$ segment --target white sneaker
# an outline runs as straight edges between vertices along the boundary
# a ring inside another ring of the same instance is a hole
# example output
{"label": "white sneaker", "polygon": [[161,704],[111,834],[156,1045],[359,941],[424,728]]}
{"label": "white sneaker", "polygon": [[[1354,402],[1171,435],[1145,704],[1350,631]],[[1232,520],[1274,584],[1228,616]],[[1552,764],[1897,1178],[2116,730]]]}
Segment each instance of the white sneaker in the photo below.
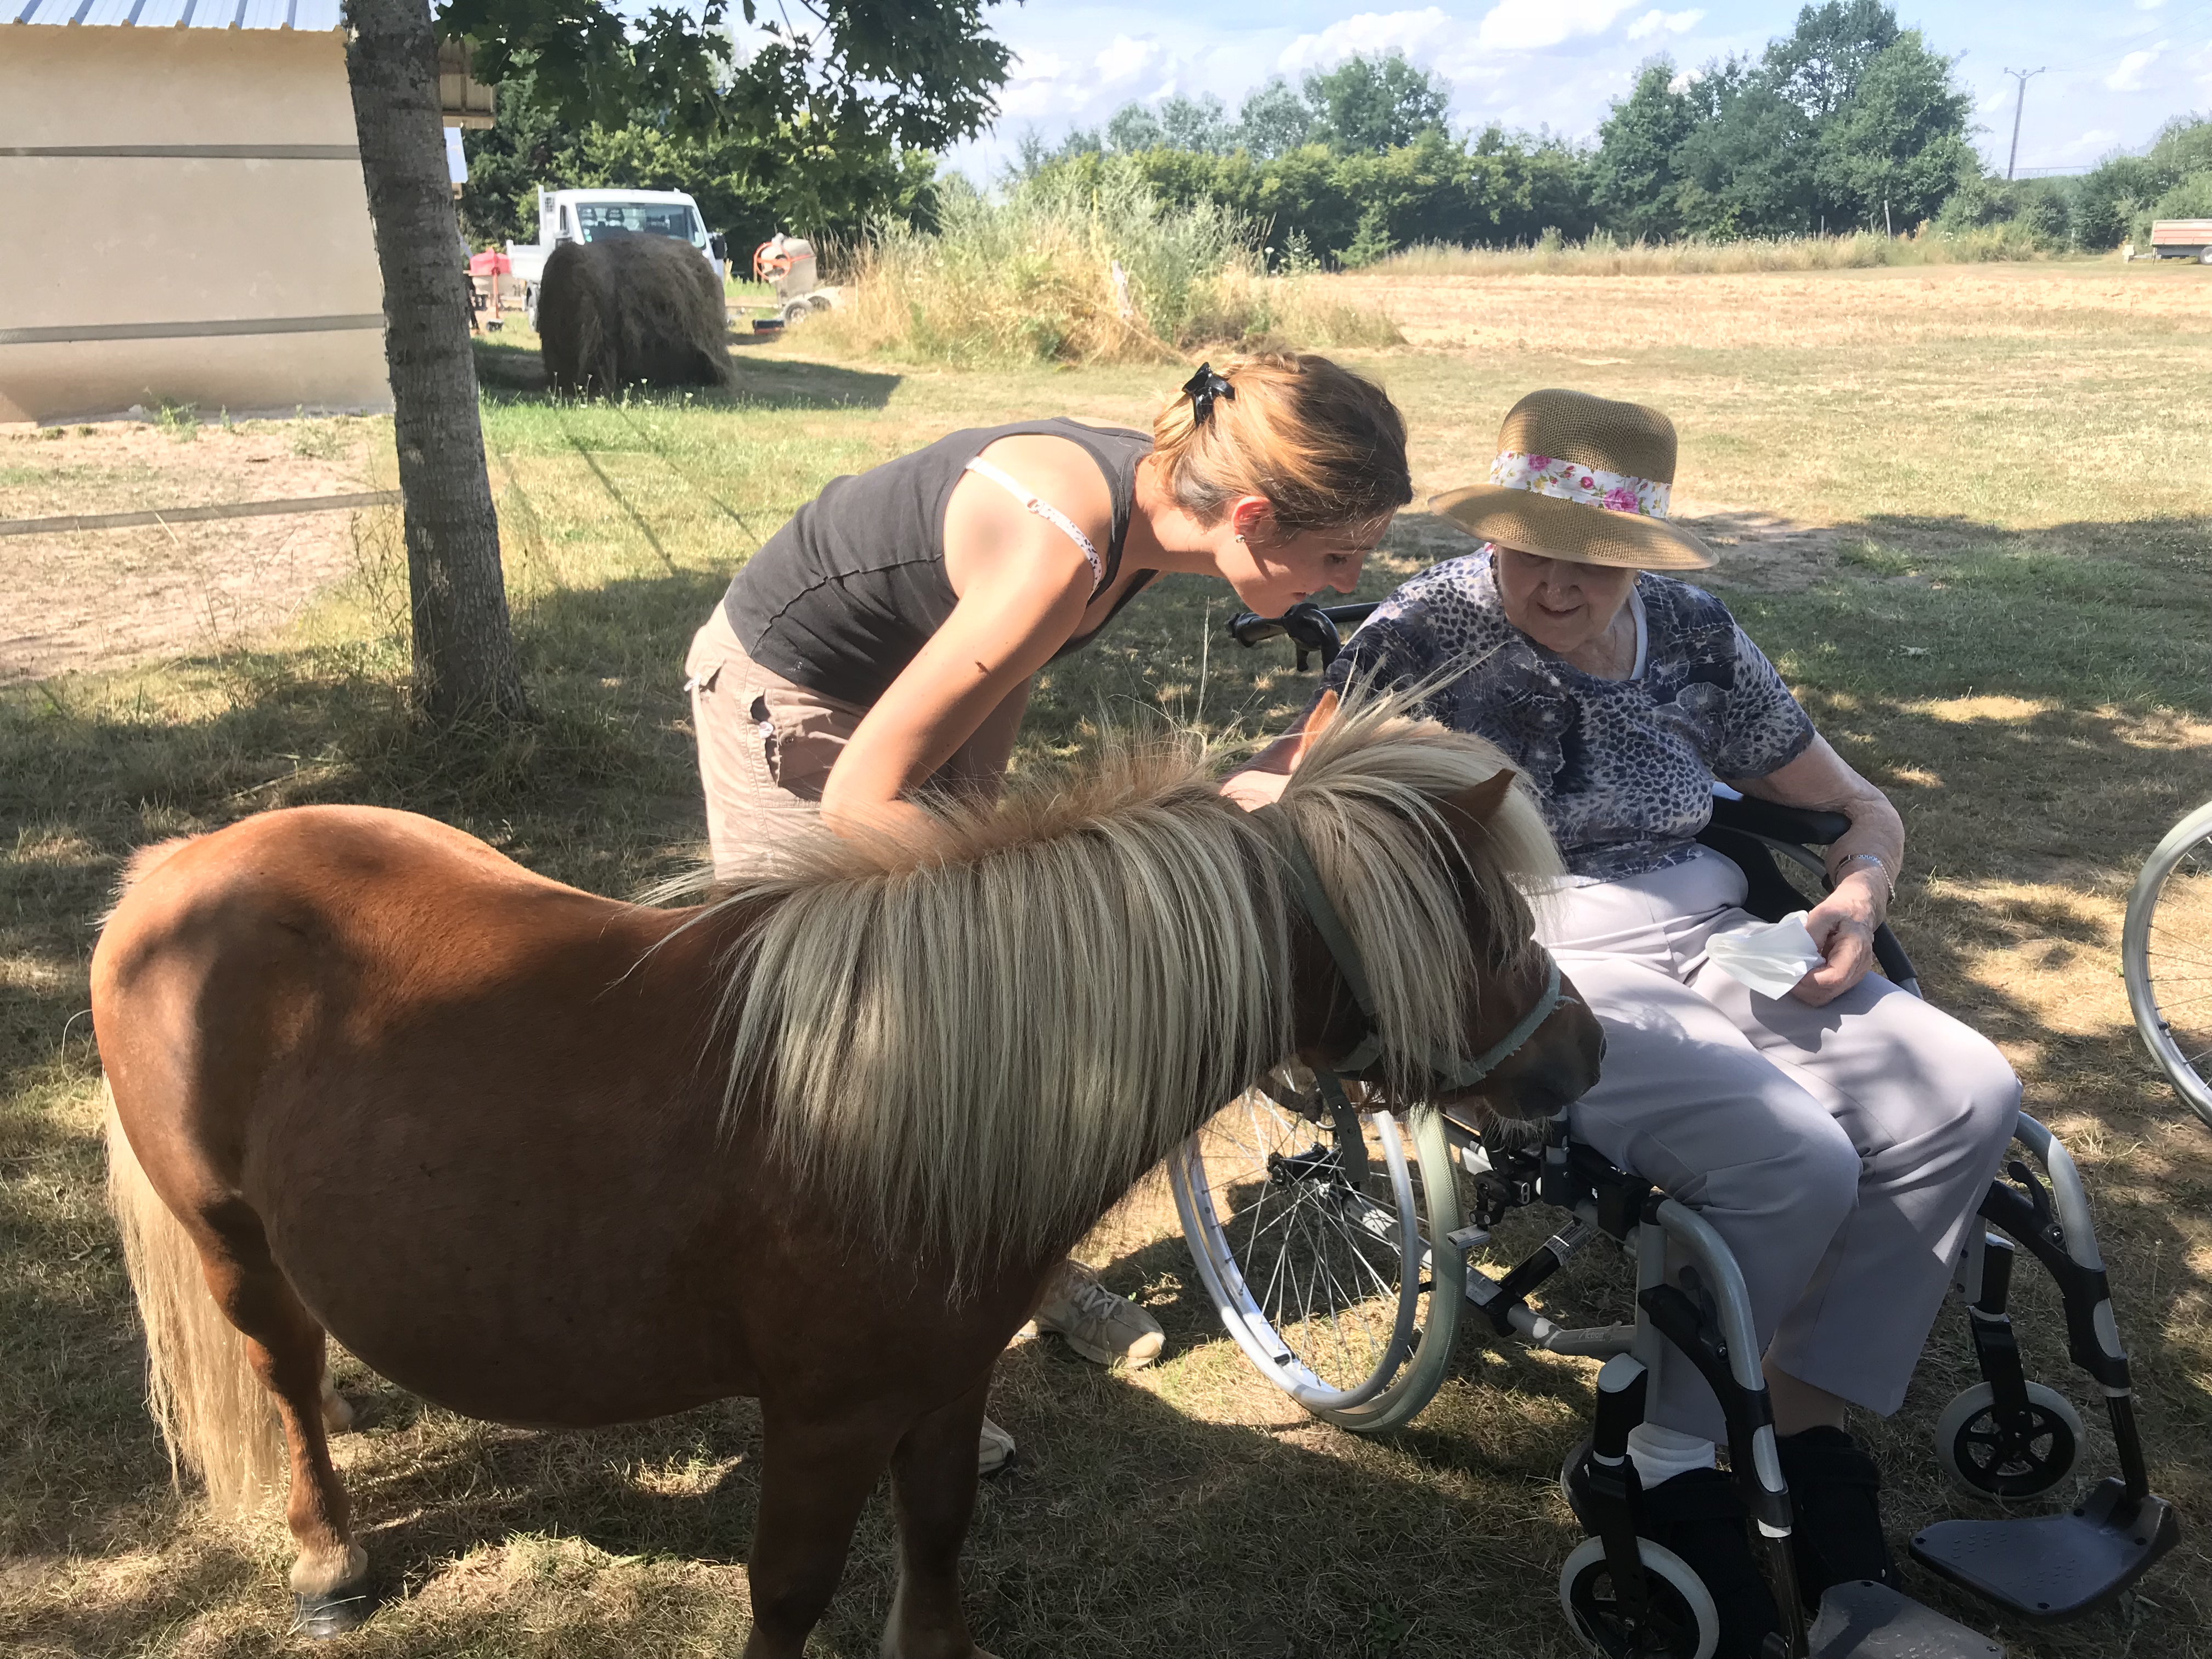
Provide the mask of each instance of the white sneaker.
{"label": "white sneaker", "polygon": [[1016,1459],[1017,1446],[1014,1437],[1002,1427],[987,1417],[982,1420],[980,1437],[978,1473],[981,1478],[999,1474],[1011,1466]]}
{"label": "white sneaker", "polygon": [[1103,1365],[1120,1360],[1133,1369],[1142,1367],[1158,1356],[1165,1342],[1161,1326],[1146,1310],[1104,1288],[1091,1269],[1072,1260],[1064,1262],[1051,1280],[1035,1316],[1038,1328],[1059,1333],[1079,1354]]}

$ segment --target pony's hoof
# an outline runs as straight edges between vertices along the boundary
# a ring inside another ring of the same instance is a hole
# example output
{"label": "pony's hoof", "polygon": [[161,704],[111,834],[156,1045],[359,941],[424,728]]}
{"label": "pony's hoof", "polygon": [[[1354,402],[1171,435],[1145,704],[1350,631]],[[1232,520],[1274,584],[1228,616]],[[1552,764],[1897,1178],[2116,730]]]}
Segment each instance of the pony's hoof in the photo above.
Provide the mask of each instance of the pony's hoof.
{"label": "pony's hoof", "polygon": [[374,1607],[374,1598],[368,1584],[364,1583],[321,1595],[294,1595],[295,1612],[292,1632],[318,1640],[331,1638],[351,1632],[365,1622]]}

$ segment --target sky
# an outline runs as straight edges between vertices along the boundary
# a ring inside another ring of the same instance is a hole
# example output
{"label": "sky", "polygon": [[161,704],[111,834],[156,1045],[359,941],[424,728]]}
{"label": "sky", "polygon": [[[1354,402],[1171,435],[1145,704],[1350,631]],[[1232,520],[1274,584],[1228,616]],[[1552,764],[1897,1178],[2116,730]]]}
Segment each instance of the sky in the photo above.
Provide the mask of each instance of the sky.
{"label": "sky", "polygon": [[[1644,62],[1663,52],[1685,70],[1732,52],[1753,52],[1793,25],[1798,5],[1774,0],[1712,0],[1675,7],[1638,0],[1466,0],[1397,10],[1356,10],[1323,0],[1032,0],[1020,5],[1001,2],[986,14],[993,31],[1017,53],[995,128],[947,158],[980,179],[996,174],[1027,131],[1055,143],[1073,128],[1097,126],[1125,102],[1214,93],[1235,112],[1246,93],[1277,73],[1297,80],[1353,54],[1399,51],[1451,82],[1454,125],[1517,127],[1589,138]],[[2170,115],[2212,109],[2212,0],[1899,0],[1899,21],[1921,29],[1929,48],[1957,59],[1956,75],[1976,100],[1977,143],[2002,170],[2010,143],[2018,85],[2005,70],[2045,70],[2027,82],[2017,161],[2021,168],[2082,167],[2119,148],[2140,149]]]}

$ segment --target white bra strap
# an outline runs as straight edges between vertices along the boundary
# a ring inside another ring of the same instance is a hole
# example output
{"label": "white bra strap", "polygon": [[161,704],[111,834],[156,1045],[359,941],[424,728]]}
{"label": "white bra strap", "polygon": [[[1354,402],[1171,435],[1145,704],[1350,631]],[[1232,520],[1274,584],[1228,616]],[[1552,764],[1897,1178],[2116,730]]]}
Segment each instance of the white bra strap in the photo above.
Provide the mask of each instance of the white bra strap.
{"label": "white bra strap", "polygon": [[1040,500],[1007,473],[979,456],[968,461],[963,471],[974,472],[1001,486],[1018,499],[1026,509],[1058,528],[1074,543],[1091,568],[1094,577],[1093,594],[1105,580],[1104,565],[1091,542],[1077,525],[1056,507]]}

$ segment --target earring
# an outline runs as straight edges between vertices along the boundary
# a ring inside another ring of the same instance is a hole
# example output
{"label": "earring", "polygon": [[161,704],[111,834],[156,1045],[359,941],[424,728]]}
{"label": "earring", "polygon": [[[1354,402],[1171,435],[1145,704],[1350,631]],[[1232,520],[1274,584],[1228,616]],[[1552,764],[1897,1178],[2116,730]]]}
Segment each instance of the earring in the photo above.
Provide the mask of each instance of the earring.
{"label": "earring", "polygon": [[1243,544],[1246,542],[1246,536],[1242,532],[1235,534],[1234,539],[1239,544]]}

